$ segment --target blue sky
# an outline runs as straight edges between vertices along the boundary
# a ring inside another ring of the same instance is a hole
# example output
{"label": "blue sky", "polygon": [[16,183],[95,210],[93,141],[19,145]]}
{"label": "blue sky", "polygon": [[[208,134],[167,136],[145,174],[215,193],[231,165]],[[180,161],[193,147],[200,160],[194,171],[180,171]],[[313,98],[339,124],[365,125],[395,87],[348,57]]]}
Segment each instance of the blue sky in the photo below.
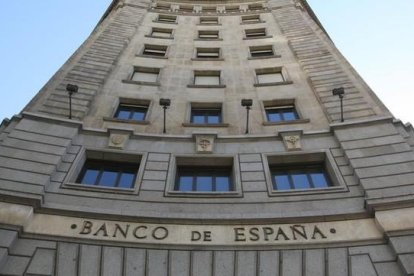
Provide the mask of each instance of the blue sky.
{"label": "blue sky", "polygon": [[[4,1],[2,5],[3,14],[0,18],[0,31],[2,38],[0,45],[1,60],[0,73],[0,92],[2,96],[0,103],[0,120],[6,117],[10,118],[21,110],[80,45],[90,33],[112,0],[43,0],[39,1],[27,0]],[[406,0],[331,0],[307,0],[339,49],[396,117],[404,122],[414,122],[414,112],[412,107],[414,100],[413,66],[414,62],[414,27],[412,16],[414,12],[414,1]]]}

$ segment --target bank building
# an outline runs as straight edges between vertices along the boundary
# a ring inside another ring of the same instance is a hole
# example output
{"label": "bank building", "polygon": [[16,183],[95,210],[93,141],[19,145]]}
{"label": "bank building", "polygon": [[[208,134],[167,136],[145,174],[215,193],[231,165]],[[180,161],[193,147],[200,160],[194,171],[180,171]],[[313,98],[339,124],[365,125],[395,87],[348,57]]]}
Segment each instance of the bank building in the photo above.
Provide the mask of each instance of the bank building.
{"label": "bank building", "polygon": [[176,276],[275,275],[285,276],[356,275],[414,275],[414,132],[412,126],[396,119],[337,49],[305,0],[243,0],[213,1],[114,0],[90,36],[19,114],[2,122],[0,130],[0,275],[111,275]]}

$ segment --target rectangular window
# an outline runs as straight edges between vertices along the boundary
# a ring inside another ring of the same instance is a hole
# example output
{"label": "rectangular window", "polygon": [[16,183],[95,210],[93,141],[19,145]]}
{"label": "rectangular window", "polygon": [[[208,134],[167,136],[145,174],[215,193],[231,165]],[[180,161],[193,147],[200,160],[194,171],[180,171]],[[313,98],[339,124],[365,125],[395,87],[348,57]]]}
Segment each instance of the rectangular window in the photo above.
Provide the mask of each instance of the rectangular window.
{"label": "rectangular window", "polygon": [[217,25],[219,23],[218,18],[219,17],[200,17],[200,24],[202,24]]}
{"label": "rectangular window", "polygon": [[249,4],[248,7],[249,10],[252,11],[263,10],[263,5],[261,4]]}
{"label": "rectangular window", "polygon": [[159,28],[152,28],[151,35],[152,37],[167,38],[172,38],[173,29]]}
{"label": "rectangular window", "polygon": [[289,190],[309,189],[322,188],[326,188],[332,186],[331,181],[325,169],[323,164],[307,164],[303,165],[279,166],[274,166],[270,167],[272,178],[273,189],[278,191]]}
{"label": "rectangular window", "polygon": [[265,57],[274,56],[274,54],[272,45],[267,45],[263,46],[253,46],[249,47],[251,57],[255,58],[256,57]]}
{"label": "rectangular window", "polygon": [[144,49],[142,54],[146,56],[165,57],[167,49],[167,46],[161,45],[153,45],[145,44]]}
{"label": "rectangular window", "polygon": [[193,12],[193,8],[194,10],[193,6],[180,5],[179,7],[179,11],[182,12],[190,13]]}
{"label": "rectangular window", "polygon": [[272,68],[266,68],[256,69],[256,82],[255,86],[267,86],[276,85],[291,84],[292,82],[288,79],[288,75],[285,69],[281,67],[274,67]]}
{"label": "rectangular window", "polygon": [[265,107],[266,116],[268,122],[274,122],[289,121],[298,120],[299,116],[294,106],[290,106],[283,106]]}
{"label": "rectangular window", "polygon": [[136,163],[132,163],[111,161],[106,161],[91,159],[87,159],[78,178],[76,182],[83,185],[90,186],[110,187],[119,188],[133,188],[138,170],[140,164]]}
{"label": "rectangular window", "polygon": [[174,188],[175,191],[186,192],[225,192],[234,191],[232,180],[232,168],[230,167],[199,166],[180,166],[180,164],[177,168],[176,181]]}
{"label": "rectangular window", "polygon": [[121,103],[115,113],[114,117],[118,119],[124,120],[143,121],[145,120],[148,109],[148,105],[141,105],[127,104],[123,104]]}
{"label": "rectangular window", "polygon": [[213,30],[200,30],[198,33],[198,38],[201,39],[218,39],[219,37],[219,31]]}
{"label": "rectangular window", "polygon": [[265,28],[259,28],[255,29],[246,29],[245,32],[246,38],[253,38],[260,37],[264,37],[266,36],[266,32]]}
{"label": "rectangular window", "polygon": [[194,74],[194,85],[215,86],[221,85],[220,84],[220,71],[195,71]]}
{"label": "rectangular window", "polygon": [[167,23],[176,23],[177,17],[178,16],[170,15],[164,15],[160,14],[157,19],[158,22]]}
{"label": "rectangular window", "polygon": [[218,59],[220,56],[220,48],[197,48],[196,51],[196,56],[197,58],[214,59]]}
{"label": "rectangular window", "polygon": [[260,15],[248,15],[240,17],[242,18],[242,23],[248,24],[257,23],[261,22]]}
{"label": "rectangular window", "polygon": [[203,12],[215,13],[217,11],[217,7],[213,6],[203,6],[202,9]]}
{"label": "rectangular window", "polygon": [[221,108],[204,108],[192,107],[191,110],[191,118],[190,122],[194,124],[218,124],[222,123],[222,115]]}
{"label": "rectangular window", "polygon": [[134,70],[131,80],[134,81],[142,82],[147,83],[157,83],[160,70],[159,68],[139,67],[135,67]]}
{"label": "rectangular window", "polygon": [[169,11],[171,7],[169,4],[159,3],[156,4],[156,9],[161,10]]}
{"label": "rectangular window", "polygon": [[226,6],[225,9],[226,12],[229,13],[233,13],[240,12],[240,7],[238,6]]}

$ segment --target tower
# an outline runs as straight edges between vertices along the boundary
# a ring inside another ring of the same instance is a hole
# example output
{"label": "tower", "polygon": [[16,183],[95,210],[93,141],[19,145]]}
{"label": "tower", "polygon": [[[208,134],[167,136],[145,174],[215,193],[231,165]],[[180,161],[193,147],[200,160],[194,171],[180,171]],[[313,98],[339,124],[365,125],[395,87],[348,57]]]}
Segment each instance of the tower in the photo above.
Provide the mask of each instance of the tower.
{"label": "tower", "polygon": [[2,124],[0,130],[0,274],[13,275],[280,275],[413,275],[414,238],[413,233],[414,174],[413,129],[396,120],[336,48],[306,2],[293,0],[225,1],[176,1],[114,0],[92,34],[19,115]]}

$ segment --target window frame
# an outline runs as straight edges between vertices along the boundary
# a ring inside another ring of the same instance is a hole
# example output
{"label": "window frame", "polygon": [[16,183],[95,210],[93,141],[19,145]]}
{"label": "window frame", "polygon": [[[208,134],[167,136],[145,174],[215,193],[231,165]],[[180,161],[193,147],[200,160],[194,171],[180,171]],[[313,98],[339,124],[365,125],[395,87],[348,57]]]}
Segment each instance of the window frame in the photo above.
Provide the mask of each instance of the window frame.
{"label": "window frame", "polygon": [[[202,197],[209,198],[219,198],[242,197],[242,193],[240,177],[240,170],[238,164],[239,163],[238,156],[228,155],[219,155],[213,154],[206,156],[202,156],[193,154],[195,155],[179,155],[173,156],[169,170],[167,183],[165,191],[165,196],[176,197],[181,197],[198,198]],[[232,191],[179,191],[175,190],[177,180],[178,166],[192,166],[193,168],[202,167],[212,167],[221,168],[225,167],[230,168]],[[214,163],[214,167],[210,165]]]}
{"label": "window frame", "polygon": [[[168,47],[169,49],[168,45],[147,44],[146,44],[144,44],[144,46],[139,56],[144,57],[152,58],[156,58],[165,59],[169,57],[167,57]],[[162,55],[158,55],[158,53],[162,53]]]}
{"label": "window frame", "polygon": [[[222,83],[221,71],[217,70],[194,70],[193,73],[193,78],[191,84],[187,85],[187,87],[192,88],[224,88],[227,86],[226,85]],[[217,77],[218,81],[218,84],[196,84],[197,80],[197,77],[204,77],[202,76],[209,77]]]}
{"label": "window frame", "polygon": [[[174,29],[165,28],[153,27],[152,27],[149,35],[145,35],[145,37],[161,39],[173,39],[174,37]],[[154,36],[154,32],[158,33],[162,33],[169,34],[169,36],[155,35]]]}
{"label": "window frame", "polygon": [[[160,81],[161,68],[153,67],[134,66],[132,72],[129,76],[128,79],[122,81],[122,82],[130,84],[134,84],[152,86],[160,86],[160,84],[159,79]],[[136,80],[133,79],[136,73],[146,73],[156,75],[156,79],[155,82],[150,81]]]}
{"label": "window frame", "polygon": [[[221,55],[221,48],[217,47],[197,47],[195,50],[195,57],[191,59],[194,60],[201,60],[216,61],[220,61],[224,60]],[[216,54],[216,56],[210,55],[212,56],[208,56],[209,53],[214,54]],[[203,54],[206,54],[206,56],[203,56]]]}
{"label": "window frame", "polygon": [[199,19],[199,24],[197,25],[203,25],[216,26],[221,25],[219,19],[219,17],[215,16],[201,16]]}
{"label": "window frame", "polygon": [[[150,116],[152,104],[152,100],[142,99],[128,98],[124,98],[122,97],[115,103],[113,109],[112,113],[110,117],[104,117],[103,120],[107,122],[113,122],[122,123],[133,124],[146,125],[150,123],[148,119]],[[146,108],[146,113],[144,119],[145,120],[134,120],[117,118],[116,115],[121,105],[126,105],[135,106],[139,107]]]}
{"label": "window frame", "polygon": [[[286,98],[284,99],[277,99],[262,101],[261,104],[262,107],[263,125],[266,126],[280,125],[293,124],[308,123],[311,121],[308,119],[303,117],[303,115],[298,107],[296,100],[293,98]],[[294,109],[298,119],[292,120],[270,121],[269,122],[268,117],[267,110],[272,109],[283,109],[289,107]]]}
{"label": "window frame", "polygon": [[267,29],[264,27],[260,27],[262,28],[257,28],[245,29],[244,32],[244,36],[243,40],[250,40],[257,39],[270,38],[273,36],[269,35],[268,36]]}
{"label": "window frame", "polygon": [[[272,67],[270,68],[259,68],[255,69],[255,82],[254,86],[257,87],[269,86],[286,85],[294,83],[290,80],[290,77],[287,71],[284,67]],[[270,82],[260,82],[259,80],[259,76],[262,75],[266,75],[268,74],[280,74],[283,80],[284,81]]]}
{"label": "window frame", "polygon": [[[269,196],[286,196],[290,195],[294,196],[301,195],[337,193],[338,192],[345,192],[349,191],[332,155],[329,150],[323,150],[319,151],[295,152],[272,153],[262,154],[265,170],[265,174],[268,191]],[[276,166],[283,168],[288,167],[297,168],[305,166],[313,166],[318,165],[323,167],[332,184],[331,186],[320,188],[294,189],[282,190],[274,189],[274,184],[272,172],[272,168]]]}
{"label": "window frame", "polygon": [[157,18],[154,20],[152,21],[156,23],[171,24],[178,24],[177,22],[178,16],[174,15],[166,14],[158,14]]}
{"label": "window frame", "polygon": [[[99,192],[113,194],[115,190],[117,194],[131,194],[138,195],[142,179],[147,157],[147,153],[133,151],[103,148],[82,147],[78,155],[75,159],[61,186],[61,188],[95,192]],[[137,167],[134,181],[133,188],[126,188],[103,186],[88,185],[77,183],[78,178],[79,178],[87,160],[100,160],[106,162],[118,162],[123,163],[123,162],[135,164]]]}
{"label": "window frame", "polygon": [[[265,45],[249,46],[249,59],[253,60],[254,59],[261,59],[274,58],[278,58],[282,57],[280,55],[276,55],[275,52],[273,45],[269,44],[271,45]],[[257,52],[271,52],[271,54],[263,55],[257,54]]]}
{"label": "window frame", "polygon": [[[198,30],[197,35],[197,36],[196,40],[203,41],[218,41],[223,40],[220,37],[220,31],[218,30]],[[207,33],[217,33],[217,37],[200,37],[200,36],[202,32],[206,33],[204,35],[208,35]]]}
{"label": "window frame", "polygon": [[[228,127],[229,125],[230,124],[226,123],[225,124],[224,107],[223,103],[219,102],[189,102],[187,110],[186,119],[184,123],[182,125],[185,127]],[[207,110],[205,111],[214,110],[218,110],[220,114],[219,118],[221,122],[217,123],[206,123],[207,118],[204,119],[204,123],[194,123],[193,120],[193,110]]]}

